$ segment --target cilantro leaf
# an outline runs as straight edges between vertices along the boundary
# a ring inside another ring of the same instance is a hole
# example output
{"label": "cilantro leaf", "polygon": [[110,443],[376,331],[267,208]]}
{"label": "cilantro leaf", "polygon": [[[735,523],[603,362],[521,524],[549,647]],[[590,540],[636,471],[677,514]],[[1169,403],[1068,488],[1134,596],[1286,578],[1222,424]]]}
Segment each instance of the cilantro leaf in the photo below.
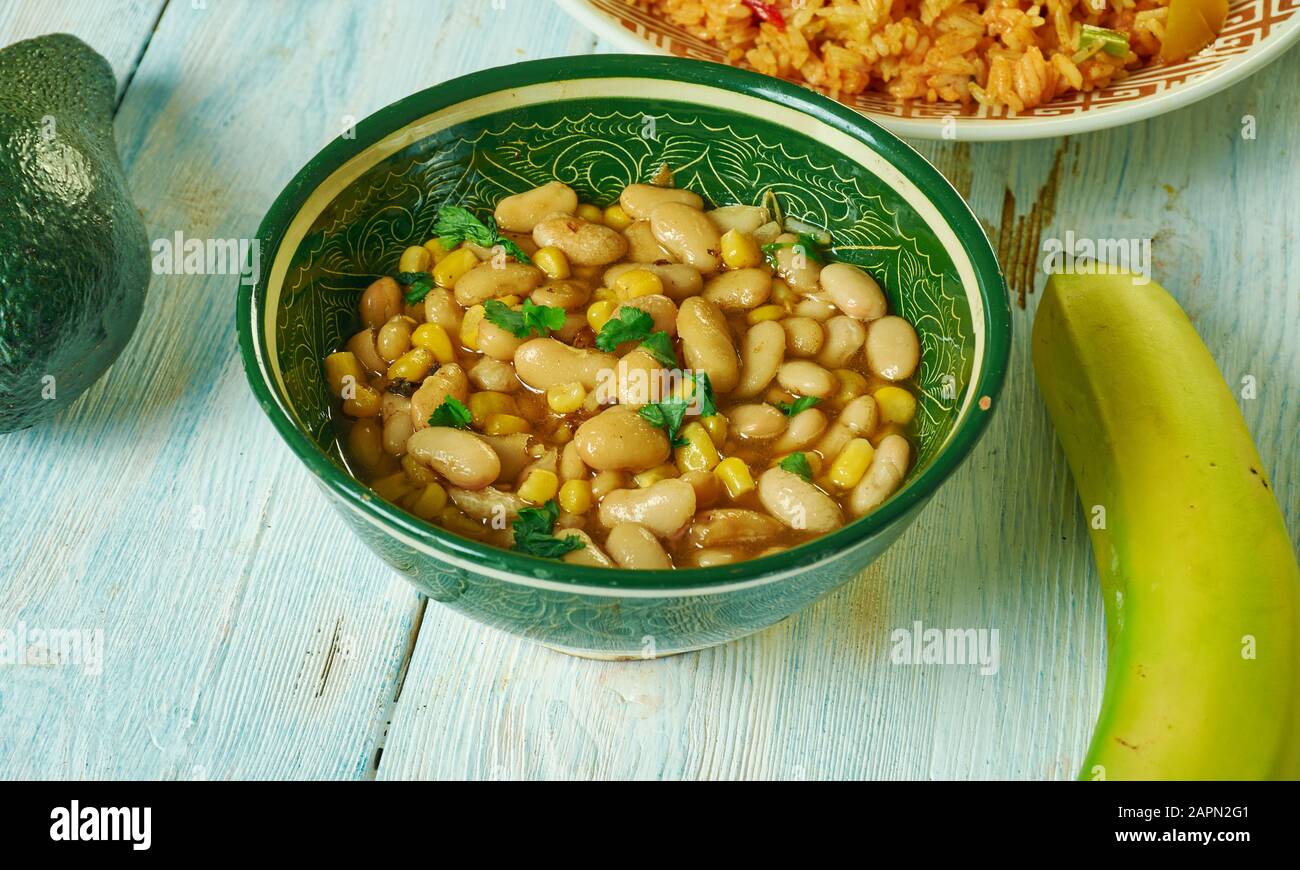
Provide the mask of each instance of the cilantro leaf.
{"label": "cilantro leaf", "polygon": [[465,241],[486,248],[491,248],[500,245],[506,253],[522,263],[531,264],[531,260],[518,245],[501,234],[493,218],[489,217],[485,223],[481,221],[469,210],[460,206],[444,206],[440,210],[432,231],[438,238],[443,247],[449,250]]}
{"label": "cilantro leaf", "polygon": [[520,510],[517,518],[512,524],[514,539],[513,550],[545,558],[558,558],[571,551],[585,547],[584,542],[576,536],[556,537],[551,533],[560,513],[556,500],[549,500],[539,508],[525,508]]}
{"label": "cilantro leaf", "polygon": [[678,364],[676,353],[671,339],[666,332],[654,331],[639,345],[651,353],[660,363],[669,368],[676,368]]}
{"label": "cilantro leaf", "polygon": [[401,272],[397,278],[399,283],[406,286],[405,300],[406,304],[415,304],[423,300],[428,293],[435,285],[432,275],[428,272]]}
{"label": "cilantro leaf", "polygon": [[797,397],[794,402],[790,403],[776,402],[775,407],[787,416],[792,417],[812,407],[820,402],[820,398],[811,396]]}
{"label": "cilantro leaf", "polygon": [[707,372],[701,371],[695,374],[695,394],[699,399],[699,416],[704,417],[712,416],[718,413],[715,394]]}
{"label": "cilantro leaf", "polygon": [[596,348],[606,352],[614,352],[619,345],[631,341],[643,341],[649,337],[654,330],[654,320],[647,312],[632,306],[622,306],[618,312],[618,316],[609,319],[602,327],[595,340]]}
{"label": "cilantro leaf", "polygon": [[467,407],[458,400],[450,396],[434,410],[427,423],[431,426],[438,426],[465,429],[469,428],[472,416]]}
{"label": "cilantro leaf", "polygon": [[516,311],[498,300],[488,300],[485,304],[485,319],[519,338],[526,338],[532,335],[545,338],[551,331],[560,329],[564,326],[567,316],[565,310],[557,307],[534,304],[531,299],[525,299],[521,311]]}
{"label": "cilantro leaf", "polygon": [[687,442],[677,434],[683,426],[686,411],[689,406],[689,402],[678,399],[674,399],[665,402],[645,405],[640,408],[639,414],[653,425],[665,430],[673,447],[683,446]]}
{"label": "cilantro leaf", "polygon": [[640,342],[639,346],[645,348],[664,366],[675,369],[679,364],[671,337],[664,332],[655,330],[653,317],[645,311],[629,305],[620,307],[618,316],[606,321],[596,339],[597,349],[613,353],[617,347],[626,342]]}
{"label": "cilantro leaf", "polygon": [[780,468],[797,475],[801,477],[806,481],[811,481],[813,475],[813,471],[806,455],[802,452],[794,452],[782,459],[778,464]]}

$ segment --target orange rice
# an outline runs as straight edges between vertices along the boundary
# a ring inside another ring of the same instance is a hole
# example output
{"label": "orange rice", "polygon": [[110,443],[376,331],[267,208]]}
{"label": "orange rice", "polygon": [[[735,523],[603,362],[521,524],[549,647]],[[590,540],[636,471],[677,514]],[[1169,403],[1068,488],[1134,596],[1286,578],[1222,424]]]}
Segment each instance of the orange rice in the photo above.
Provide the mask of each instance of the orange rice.
{"label": "orange rice", "polygon": [[[627,0],[724,49],[729,61],[772,75],[806,83],[841,98],[870,90],[882,91],[896,98],[981,104],[1020,112],[1072,91],[1088,91],[1125,76],[1128,70],[1144,65],[1159,52],[1169,0],[865,0],[775,0],[772,4],[784,20],[784,26],[760,21],[744,0]],[[1130,50],[1122,58],[1101,52],[1099,45],[1079,51],[1079,34],[1084,23],[1128,33]]]}

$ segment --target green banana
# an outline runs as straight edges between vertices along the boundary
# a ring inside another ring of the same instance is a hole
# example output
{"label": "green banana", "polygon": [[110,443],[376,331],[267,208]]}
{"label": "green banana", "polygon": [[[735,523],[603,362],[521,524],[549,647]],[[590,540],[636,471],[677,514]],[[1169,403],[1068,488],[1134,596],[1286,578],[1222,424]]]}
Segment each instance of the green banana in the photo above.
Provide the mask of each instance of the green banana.
{"label": "green banana", "polygon": [[1101,579],[1106,611],[1108,660],[1104,700],[1081,775],[1085,779],[1300,779],[1300,569],[1271,486],[1239,410],[1210,353],[1175,300],[1157,284],[1122,275],[1054,275],[1049,281],[1033,325],[1032,354],[1037,380],[1080,494]]}

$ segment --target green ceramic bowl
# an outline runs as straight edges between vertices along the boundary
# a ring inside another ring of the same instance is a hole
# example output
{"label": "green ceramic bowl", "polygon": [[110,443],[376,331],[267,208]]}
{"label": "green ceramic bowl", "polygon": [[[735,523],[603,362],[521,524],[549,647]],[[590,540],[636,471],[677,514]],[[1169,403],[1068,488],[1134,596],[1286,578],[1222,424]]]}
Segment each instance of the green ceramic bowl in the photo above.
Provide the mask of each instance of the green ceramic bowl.
{"label": "green ceramic bowl", "polygon": [[[996,402],[1008,358],[1011,320],[1004,285],[987,238],[961,198],[933,167],[898,139],[851,110],[798,86],[737,69],[684,59],[605,55],[530,62],[471,74],[413,95],[376,113],[315,156],[278,197],[259,229],[262,275],[254,287],[241,287],[237,323],[244,362],[254,393],[282,438],[315,475],[328,498],[369,546],[431,598],[487,624],[571,653],[598,657],[655,656],[708,647],[771,626],[856,576],[900,534],[976,443]],[[321,359],[357,328],[357,294],[378,276],[395,273],[401,250],[428,238],[438,207],[449,202],[488,210],[500,198],[558,177],[598,204],[610,203],[629,182],[647,181],[665,161],[678,181],[716,204],[761,203],[771,191],[789,216],[831,229],[837,245],[860,248],[841,257],[870,269],[887,290],[891,309],[915,324],[922,343],[917,465],[899,492],[872,514],[809,544],[756,560],[705,569],[633,572],[568,565],[496,549],[446,532],[380,500],[345,472],[334,436]]]}

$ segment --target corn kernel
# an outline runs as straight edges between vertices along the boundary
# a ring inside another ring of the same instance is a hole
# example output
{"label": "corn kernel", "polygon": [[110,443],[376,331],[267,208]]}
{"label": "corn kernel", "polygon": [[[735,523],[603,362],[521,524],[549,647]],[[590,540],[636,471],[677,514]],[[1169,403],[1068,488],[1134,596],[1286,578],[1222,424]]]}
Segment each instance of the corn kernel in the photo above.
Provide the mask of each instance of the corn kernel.
{"label": "corn kernel", "polygon": [[829,467],[827,477],[834,486],[842,490],[846,490],[856,486],[865,474],[875,452],[870,442],[864,438],[853,438],[842,448]]}
{"label": "corn kernel", "polygon": [[413,455],[408,453],[403,456],[400,463],[401,468],[413,485],[423,486],[436,481],[436,476],[432,469],[417,460]]}
{"label": "corn kernel", "polygon": [[721,238],[721,257],[728,269],[754,268],[760,266],[763,262],[762,253],[756,241],[749,235],[734,228],[727,231]]}
{"label": "corn kernel", "polygon": [[397,502],[413,491],[414,487],[403,472],[398,471],[371,482],[371,489],[384,500],[391,502]]}
{"label": "corn kernel", "polygon": [[611,317],[616,307],[616,303],[609,300],[602,300],[593,303],[587,308],[586,316],[588,324],[598,334],[605,324]]}
{"label": "corn kernel", "polygon": [[485,309],[483,305],[474,305],[466,311],[461,323],[460,332],[461,347],[471,351],[477,351],[479,325],[485,316]]}
{"label": "corn kernel", "polygon": [[479,264],[479,259],[473,251],[467,248],[460,248],[447,256],[433,268],[434,282],[440,287],[452,288],[461,277]]}
{"label": "corn kernel", "polygon": [[414,330],[411,336],[411,341],[413,345],[427,349],[438,363],[445,364],[455,362],[455,355],[450,338],[443,327],[435,323],[423,323]]}
{"label": "corn kernel", "polygon": [[428,271],[432,263],[432,253],[423,246],[411,246],[404,250],[399,260],[399,272],[406,273],[419,273]]}
{"label": "corn kernel", "polygon": [[643,296],[663,293],[663,286],[662,281],[657,274],[644,269],[631,269],[618,276],[614,283],[614,288],[618,298],[624,301]]}
{"label": "corn kernel", "polygon": [[787,312],[785,306],[778,304],[770,304],[757,307],[750,311],[746,316],[746,321],[751,325],[766,321],[772,321],[779,320],[786,316]]}
{"label": "corn kernel", "polygon": [[530,426],[527,420],[519,416],[506,413],[492,413],[485,418],[482,429],[485,434],[492,435],[508,435],[529,431]]}
{"label": "corn kernel", "polygon": [[534,505],[543,504],[556,496],[559,486],[557,474],[546,470],[538,469],[531,472],[525,481],[519,488],[517,493],[522,500]]}
{"label": "corn kernel", "polygon": [[602,286],[593,291],[591,298],[593,302],[600,301],[610,301],[618,304],[618,295],[612,288]]}
{"label": "corn kernel", "polygon": [[414,500],[409,509],[419,517],[426,520],[432,520],[440,514],[448,503],[448,496],[446,491],[437,481],[428,483],[422,490],[417,490]]}
{"label": "corn kernel", "polygon": [[873,395],[879,409],[881,421],[887,423],[896,423],[903,426],[911,422],[915,415],[916,409],[916,400],[912,393],[902,387],[888,386],[879,389]]}
{"label": "corn kernel", "polygon": [[511,396],[505,393],[490,391],[482,391],[471,394],[467,401],[467,406],[471,414],[473,425],[480,428],[484,427],[488,418],[495,414],[502,414],[511,415],[516,413],[518,409],[515,399]]}
{"label": "corn kernel", "polygon": [[700,422],[692,422],[681,428],[680,435],[687,443],[675,449],[674,455],[677,467],[683,473],[691,471],[710,471],[719,464],[720,457],[709,433]]}
{"label": "corn kernel", "polygon": [[515,294],[511,294],[505,296],[499,297],[497,301],[499,301],[508,308],[513,308],[521,304],[521,297]]}
{"label": "corn kernel", "polygon": [[336,397],[345,398],[352,395],[357,386],[363,382],[363,373],[360,364],[353,353],[345,351],[328,355],[324,361],[326,379],[331,391]]}
{"label": "corn kernel", "polygon": [[533,263],[545,273],[550,278],[554,280],[560,280],[568,278],[571,274],[571,267],[568,259],[564,252],[557,247],[547,246],[539,249],[532,256]]}
{"label": "corn kernel", "polygon": [[430,239],[424,243],[423,247],[430,253],[432,261],[435,265],[440,262],[451,253],[450,249],[444,247],[440,239],[436,237]]}
{"label": "corn kernel", "polygon": [[423,347],[415,347],[398,357],[390,366],[387,373],[388,380],[403,380],[413,382],[422,381],[429,372],[435,362],[434,355],[427,349]]}
{"label": "corn kernel", "polygon": [[615,203],[605,209],[603,215],[603,221],[606,225],[619,232],[623,231],[634,222],[633,220],[619,204]]}
{"label": "corn kernel", "polygon": [[732,499],[737,498],[755,489],[755,483],[752,475],[747,465],[739,457],[730,457],[721,461],[714,469],[714,473],[721,481]]}
{"label": "corn kernel", "polygon": [[645,488],[666,479],[679,477],[679,468],[671,463],[664,463],[641,472],[633,476],[633,481],[638,487]]}
{"label": "corn kernel", "polygon": [[577,208],[575,213],[578,218],[593,223],[602,223],[604,218],[604,211],[598,206],[588,203],[582,203]]}
{"label": "corn kernel", "polygon": [[563,424],[555,428],[551,434],[551,441],[556,444],[566,444],[572,440],[574,435],[573,430],[568,424]]}
{"label": "corn kernel", "polygon": [[728,419],[723,414],[716,414],[702,418],[701,423],[709,435],[715,447],[721,448],[726,441],[729,425]]}
{"label": "corn kernel", "polygon": [[580,381],[553,385],[546,392],[546,398],[549,408],[556,413],[563,414],[571,413],[581,408],[587,396],[587,392]]}
{"label": "corn kernel", "polygon": [[343,412],[350,417],[359,418],[373,417],[380,413],[382,398],[379,392],[371,387],[363,385],[358,385],[352,398],[346,399],[343,403]]}
{"label": "corn kernel", "polygon": [[591,508],[593,503],[591,487],[587,480],[568,480],[560,487],[558,496],[559,504],[562,510],[571,514],[584,514]]}

